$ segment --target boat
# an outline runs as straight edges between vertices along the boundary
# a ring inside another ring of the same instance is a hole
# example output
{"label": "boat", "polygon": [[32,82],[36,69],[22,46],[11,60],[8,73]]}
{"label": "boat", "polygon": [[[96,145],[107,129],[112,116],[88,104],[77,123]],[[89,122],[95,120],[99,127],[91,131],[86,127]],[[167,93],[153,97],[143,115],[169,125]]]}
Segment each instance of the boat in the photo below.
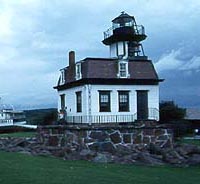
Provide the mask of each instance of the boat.
{"label": "boat", "polygon": [[26,124],[26,119],[24,111],[15,110],[13,106],[12,105],[4,104],[0,104],[0,126],[13,126],[22,125]]}

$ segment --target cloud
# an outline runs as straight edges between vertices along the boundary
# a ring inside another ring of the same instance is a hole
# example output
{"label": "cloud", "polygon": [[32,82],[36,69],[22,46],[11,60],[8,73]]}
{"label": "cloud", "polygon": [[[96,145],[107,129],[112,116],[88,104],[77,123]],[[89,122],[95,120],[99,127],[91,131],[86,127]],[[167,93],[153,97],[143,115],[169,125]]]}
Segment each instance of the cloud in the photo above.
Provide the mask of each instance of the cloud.
{"label": "cloud", "polygon": [[0,37],[1,43],[8,43],[10,40],[12,36],[13,32],[11,28],[11,24],[12,14],[10,11],[6,11],[2,13],[0,13]]}
{"label": "cloud", "polygon": [[200,56],[194,56],[193,58],[186,63],[184,64],[186,65],[184,65],[179,69],[187,71],[188,70],[192,70],[198,72],[200,72]]}
{"label": "cloud", "polygon": [[[2,87],[0,89],[0,94],[4,94],[5,101],[17,105],[40,107],[55,105],[57,100],[56,92],[52,88],[56,83],[59,69],[65,67],[68,63],[68,50],[75,50],[77,61],[89,56],[98,57],[109,57],[109,49],[101,43],[104,31],[111,26],[111,20],[124,10],[136,17],[138,24],[144,24],[148,38],[144,43],[144,48],[148,56],[157,62],[156,67],[161,75],[168,77],[168,72],[173,71],[182,71],[185,73],[192,71],[199,72],[199,66],[200,40],[199,35],[200,29],[199,25],[200,9],[200,1],[192,0],[188,4],[188,0],[177,1],[171,0],[166,1],[154,0],[138,0],[128,1],[125,3],[121,0],[108,0],[104,1],[84,0],[80,2],[72,0],[54,0],[50,1],[46,0],[0,0],[0,76],[0,83]],[[186,86],[183,82],[181,86]]]}
{"label": "cloud", "polygon": [[185,53],[187,52],[186,49],[181,48],[177,50],[173,50],[169,53],[162,56],[161,57],[155,64],[156,69],[160,72],[165,71],[176,70],[180,70],[188,72],[188,71],[199,72],[200,70],[200,56],[193,56],[189,59],[190,58],[185,59],[184,56],[184,55],[187,56]]}
{"label": "cloud", "polygon": [[181,51],[179,50],[173,50],[168,54],[166,54],[162,56],[161,57],[159,60],[155,65],[156,69],[161,72],[161,71],[166,70],[174,70],[179,69],[182,64],[182,63],[183,62],[176,58],[180,55]]}

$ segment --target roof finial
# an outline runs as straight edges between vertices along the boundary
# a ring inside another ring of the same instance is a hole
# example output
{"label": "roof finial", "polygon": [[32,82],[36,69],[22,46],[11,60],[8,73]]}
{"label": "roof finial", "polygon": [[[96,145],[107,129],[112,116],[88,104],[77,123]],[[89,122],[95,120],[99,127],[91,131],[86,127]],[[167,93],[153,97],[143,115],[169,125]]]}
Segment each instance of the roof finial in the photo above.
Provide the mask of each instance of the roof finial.
{"label": "roof finial", "polygon": [[122,11],[121,14],[125,14],[125,11]]}

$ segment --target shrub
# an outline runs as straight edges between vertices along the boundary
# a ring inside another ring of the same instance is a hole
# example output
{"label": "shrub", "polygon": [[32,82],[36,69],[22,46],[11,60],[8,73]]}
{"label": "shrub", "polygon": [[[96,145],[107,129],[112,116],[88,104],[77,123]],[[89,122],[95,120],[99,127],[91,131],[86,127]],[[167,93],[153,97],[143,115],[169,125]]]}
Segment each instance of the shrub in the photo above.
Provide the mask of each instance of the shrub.
{"label": "shrub", "polygon": [[56,120],[57,122],[57,112],[50,112],[46,114],[45,115],[43,119],[42,125],[51,125],[55,123]]}
{"label": "shrub", "polygon": [[184,118],[186,114],[186,109],[178,107],[178,105],[177,105],[172,101],[164,101],[160,103],[160,120],[163,121],[169,121],[180,120],[184,119]]}

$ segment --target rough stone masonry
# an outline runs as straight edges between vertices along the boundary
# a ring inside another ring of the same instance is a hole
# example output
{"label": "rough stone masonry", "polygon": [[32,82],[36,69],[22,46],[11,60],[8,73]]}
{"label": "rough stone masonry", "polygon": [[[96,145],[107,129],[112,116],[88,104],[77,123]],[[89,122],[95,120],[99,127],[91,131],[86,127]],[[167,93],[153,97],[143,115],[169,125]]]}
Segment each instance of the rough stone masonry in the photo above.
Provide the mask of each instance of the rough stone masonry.
{"label": "rough stone masonry", "polygon": [[38,129],[38,138],[41,144],[45,146],[59,147],[74,146],[75,149],[78,150],[86,149],[96,151],[113,153],[119,145],[127,146],[128,145],[138,145],[142,147],[145,147],[152,143],[162,148],[165,147],[173,147],[173,134],[171,130],[167,128],[162,125],[160,125],[154,121],[138,121],[137,123],[129,125],[109,124],[105,124],[89,125],[85,124],[79,125],[60,125],[40,126]]}
{"label": "rough stone masonry", "polygon": [[140,122],[130,125],[105,124],[103,125],[68,125],[42,126],[38,128],[38,136],[31,138],[13,138],[9,137],[5,138],[0,138],[0,150],[11,152],[18,152],[33,155],[52,156],[59,157],[65,160],[86,160],[96,162],[108,163],[133,164],[157,165],[170,164],[179,166],[200,165],[200,147],[195,145],[173,143],[173,134],[171,130],[154,122],[144,122]]}

